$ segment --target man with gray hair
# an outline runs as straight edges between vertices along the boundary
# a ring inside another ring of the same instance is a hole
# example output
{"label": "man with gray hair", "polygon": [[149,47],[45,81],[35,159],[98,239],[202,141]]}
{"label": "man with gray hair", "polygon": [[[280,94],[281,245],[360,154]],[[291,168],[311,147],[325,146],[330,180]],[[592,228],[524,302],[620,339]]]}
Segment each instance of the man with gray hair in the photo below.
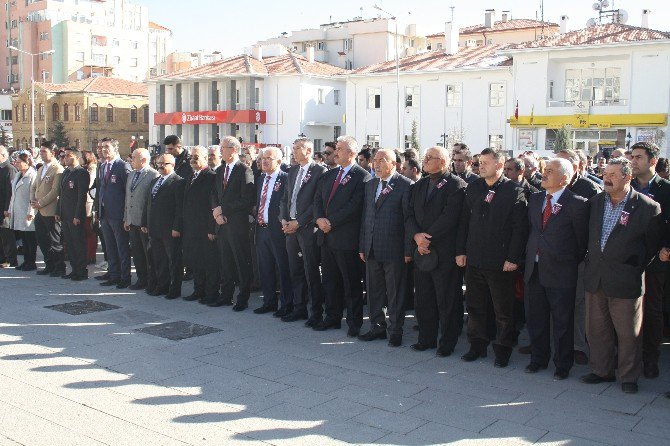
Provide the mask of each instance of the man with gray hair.
{"label": "man with gray hair", "polygon": [[526,286],[525,302],[527,316],[526,321],[531,343],[531,360],[525,371],[532,374],[548,367],[551,351],[550,342],[553,327],[555,379],[566,379],[573,364],[574,305],[579,264],[585,256],[588,237],[588,205],[587,200],[569,191],[567,186],[573,174],[572,164],[565,159],[553,158],[547,162],[543,175],[542,185],[544,191],[531,194],[528,206],[529,236],[526,248],[524,279]]}

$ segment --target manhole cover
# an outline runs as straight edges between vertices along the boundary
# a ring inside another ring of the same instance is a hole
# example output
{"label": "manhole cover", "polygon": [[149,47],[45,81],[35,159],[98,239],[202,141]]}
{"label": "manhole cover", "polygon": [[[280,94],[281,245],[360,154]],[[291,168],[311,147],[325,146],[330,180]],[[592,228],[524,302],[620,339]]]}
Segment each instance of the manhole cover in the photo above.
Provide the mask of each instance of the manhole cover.
{"label": "manhole cover", "polygon": [[175,322],[170,322],[157,325],[153,325],[148,327],[137,329],[135,331],[169,339],[174,341],[205,335],[222,331],[222,330],[212,327],[195,324],[184,321],[177,321]]}
{"label": "manhole cover", "polygon": [[46,308],[72,315],[78,315],[111,310],[122,308],[118,306],[91,300],[85,300],[83,301],[73,302],[49,306],[44,307]]}

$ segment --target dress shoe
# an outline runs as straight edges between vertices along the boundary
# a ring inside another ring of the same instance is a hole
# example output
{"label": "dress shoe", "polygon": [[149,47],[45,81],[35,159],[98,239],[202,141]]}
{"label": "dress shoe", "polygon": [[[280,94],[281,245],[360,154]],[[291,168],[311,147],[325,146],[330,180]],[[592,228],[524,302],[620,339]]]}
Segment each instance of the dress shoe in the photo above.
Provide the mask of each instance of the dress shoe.
{"label": "dress shoe", "polygon": [[436,348],[436,344],[425,344],[418,342],[410,346],[412,350],[419,351],[424,351],[430,349]]}
{"label": "dress shoe", "polygon": [[169,291],[165,297],[165,298],[171,300],[181,297],[181,292],[176,292]]}
{"label": "dress shoe", "polygon": [[486,352],[479,352],[475,350],[471,349],[465,354],[461,357],[462,360],[466,362],[472,362],[480,358],[484,358],[487,356]]}
{"label": "dress shoe", "polygon": [[74,281],[83,281],[88,279],[88,273],[86,272],[84,273],[76,274],[71,277],[71,280]]}
{"label": "dress shoe", "polygon": [[107,273],[104,274],[99,276],[96,276],[95,279],[101,281],[106,281],[110,279],[110,275]]}
{"label": "dress shoe", "polygon": [[437,348],[436,352],[436,356],[441,357],[449,357],[453,352],[453,348],[449,348],[445,346],[441,346]]}
{"label": "dress shoe", "polygon": [[318,331],[325,331],[332,328],[333,329],[340,329],[341,327],[341,322],[339,321],[335,321],[323,320],[312,327],[313,330]]}
{"label": "dress shoe", "polygon": [[630,394],[634,394],[638,392],[638,384],[634,382],[626,382],[621,384],[622,392]]}
{"label": "dress shoe", "polygon": [[44,268],[44,269],[37,271],[37,273],[36,274],[41,276],[48,275],[53,271],[52,269],[48,268]]}
{"label": "dress shoe", "polygon": [[167,294],[168,292],[168,290],[160,289],[155,289],[148,293],[151,296],[155,296],[155,297]]}
{"label": "dress shoe", "polygon": [[644,364],[643,370],[643,374],[645,378],[649,379],[653,379],[658,377],[659,375],[659,370],[658,363],[646,362]]}
{"label": "dress shoe", "polygon": [[560,368],[556,368],[554,375],[553,375],[555,380],[562,380],[566,379],[569,375],[569,371],[565,369]]}
{"label": "dress shoe", "polygon": [[248,308],[248,304],[246,303],[242,303],[238,302],[233,306],[232,310],[236,312],[240,312],[243,311]]}
{"label": "dress shoe", "polygon": [[147,283],[138,281],[136,283],[129,286],[129,289],[132,290],[140,290],[145,288]]}
{"label": "dress shoe", "polygon": [[574,362],[579,365],[587,365],[588,363],[588,359],[587,355],[583,352],[578,350],[574,350],[573,356],[574,358]]}
{"label": "dress shoe", "polygon": [[116,288],[119,289],[125,289],[129,287],[130,285],[130,281],[128,280],[121,280],[117,283]]}
{"label": "dress shoe", "polygon": [[508,366],[509,360],[509,359],[500,358],[496,358],[494,361],[494,367],[499,368],[504,368]]}
{"label": "dress shoe", "polygon": [[402,335],[400,334],[391,334],[389,340],[388,345],[392,347],[399,347],[402,343]]}
{"label": "dress shoe", "polygon": [[597,384],[607,382],[615,382],[616,378],[613,376],[606,377],[602,377],[594,373],[589,373],[582,376],[580,379],[581,382],[587,384]]}
{"label": "dress shoe", "polygon": [[272,305],[262,305],[262,306],[253,310],[254,314],[264,314],[277,311],[277,307]]}
{"label": "dress shoe", "polygon": [[60,270],[54,270],[49,273],[49,276],[52,277],[61,277],[66,274],[66,270],[62,270],[58,269]]}
{"label": "dress shoe", "polygon": [[193,280],[193,276],[192,272],[186,272],[183,277],[183,281],[189,281]]}
{"label": "dress shoe", "polygon": [[350,327],[347,332],[347,336],[352,338],[357,337],[359,336],[360,332],[360,328],[354,327]]}
{"label": "dress shoe", "polygon": [[107,286],[105,287],[115,286],[120,282],[117,280],[109,279],[111,280],[108,280],[101,282],[100,283],[101,286]]}
{"label": "dress shoe", "polygon": [[74,272],[71,272],[67,274],[64,274],[60,277],[63,279],[71,279],[74,274]]}
{"label": "dress shoe", "polygon": [[283,307],[273,313],[273,317],[281,318],[291,313],[291,308],[289,307]]}
{"label": "dress shoe", "polygon": [[305,311],[294,311],[282,317],[281,320],[284,322],[292,322],[300,320],[304,320],[308,318],[307,312]]}
{"label": "dress shoe", "polygon": [[387,337],[386,331],[378,330],[375,331],[371,330],[367,332],[358,336],[358,339],[362,341],[371,341],[379,339],[386,339]]}
{"label": "dress shoe", "polygon": [[524,370],[525,373],[533,374],[536,373],[541,370],[547,369],[547,365],[542,365],[538,363],[534,362],[531,362]]}
{"label": "dress shoe", "polygon": [[204,304],[210,307],[214,307],[229,306],[231,305],[231,302],[220,299],[216,299],[218,300],[209,301],[205,301]]}
{"label": "dress shoe", "polygon": [[528,346],[522,346],[518,348],[518,351],[520,354],[527,355],[531,354],[531,345],[526,345]]}
{"label": "dress shoe", "polygon": [[183,300],[188,301],[195,301],[204,298],[204,296],[197,295],[196,293],[192,293],[191,295],[183,297]]}
{"label": "dress shoe", "polygon": [[305,327],[307,327],[311,328],[321,323],[322,321],[322,319],[321,318],[311,317],[307,319],[307,320],[304,324]]}

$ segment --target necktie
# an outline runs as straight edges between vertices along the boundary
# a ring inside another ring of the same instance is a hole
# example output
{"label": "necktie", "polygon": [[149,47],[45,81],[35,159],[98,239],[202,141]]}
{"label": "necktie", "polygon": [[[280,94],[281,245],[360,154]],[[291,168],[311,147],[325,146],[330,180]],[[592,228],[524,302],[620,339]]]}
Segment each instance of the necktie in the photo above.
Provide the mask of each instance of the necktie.
{"label": "necktie", "polygon": [[196,173],[195,172],[190,183],[192,185],[193,185],[197,178],[199,174],[199,172]]}
{"label": "necktie", "polygon": [[105,182],[109,182],[109,181],[111,174],[111,163],[107,163],[106,165]]}
{"label": "necktie", "polygon": [[140,176],[141,171],[136,171],[134,175],[133,179],[131,183],[131,191],[134,191],[135,189]]}
{"label": "necktie", "polygon": [[161,176],[157,182],[156,183],[152,190],[152,198],[153,200],[156,196],[158,191],[162,185],[164,181],[164,177]]}
{"label": "necktie", "polygon": [[335,194],[335,193],[339,186],[343,175],[344,169],[340,166],[339,172],[332,186],[330,194],[327,201],[326,207],[329,207],[328,206]]}
{"label": "necktie", "polygon": [[295,219],[297,214],[297,197],[302,184],[302,180],[304,175],[304,171],[301,167],[298,176],[294,185],[293,191],[291,199],[290,212],[290,218]]}
{"label": "necktie", "polygon": [[264,184],[260,200],[257,216],[257,220],[259,225],[265,225],[266,223],[264,219],[264,214],[265,206],[267,198],[268,187],[271,176],[266,174]]}
{"label": "necktie", "polygon": [[377,208],[378,208],[381,203],[384,191],[387,185],[387,181],[382,180],[381,183],[381,187],[379,195],[377,197],[375,204]]}
{"label": "necktie", "polygon": [[544,229],[551,216],[552,212],[552,208],[551,203],[552,195],[548,194],[546,198],[546,205],[545,205],[542,217],[542,229]]}
{"label": "necktie", "polygon": [[224,190],[226,189],[228,182],[228,178],[230,170],[229,164],[228,166],[227,164],[225,170],[224,174],[223,185]]}

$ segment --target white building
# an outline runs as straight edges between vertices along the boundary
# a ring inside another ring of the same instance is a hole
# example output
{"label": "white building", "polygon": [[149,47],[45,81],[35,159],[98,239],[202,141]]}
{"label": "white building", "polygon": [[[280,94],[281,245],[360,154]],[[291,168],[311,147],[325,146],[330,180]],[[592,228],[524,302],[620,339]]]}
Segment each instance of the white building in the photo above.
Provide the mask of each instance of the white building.
{"label": "white building", "polygon": [[252,53],[225,59],[150,80],[150,141],[161,143],[166,135],[175,134],[180,136],[186,145],[208,145],[217,142],[221,136],[230,135],[241,137],[244,143],[290,145],[301,133],[314,140],[317,149],[342,133],[345,104],[345,79],[337,76],[345,71],[340,68],[314,61],[312,53],[307,58],[288,52],[283,46],[276,45],[267,47],[254,47]]}
{"label": "white building", "polygon": [[154,22],[149,22],[148,46],[149,70],[145,78],[167,74],[168,65],[167,58],[173,51],[173,34],[171,30]]}
{"label": "white building", "polygon": [[289,35],[285,33],[280,37],[268,39],[257,43],[259,45],[280,44],[301,55],[306,57],[309,46],[315,49],[315,60],[347,69],[353,69],[395,59],[397,43],[399,58],[415,54],[426,49],[426,38],[418,35],[416,24],[401,25],[392,20],[384,18],[363,19],[359,18],[349,21],[324,24],[317,28],[294,31]]}
{"label": "white building", "polygon": [[12,103],[10,94],[0,93],[0,131],[4,131],[6,135],[12,135]]}

